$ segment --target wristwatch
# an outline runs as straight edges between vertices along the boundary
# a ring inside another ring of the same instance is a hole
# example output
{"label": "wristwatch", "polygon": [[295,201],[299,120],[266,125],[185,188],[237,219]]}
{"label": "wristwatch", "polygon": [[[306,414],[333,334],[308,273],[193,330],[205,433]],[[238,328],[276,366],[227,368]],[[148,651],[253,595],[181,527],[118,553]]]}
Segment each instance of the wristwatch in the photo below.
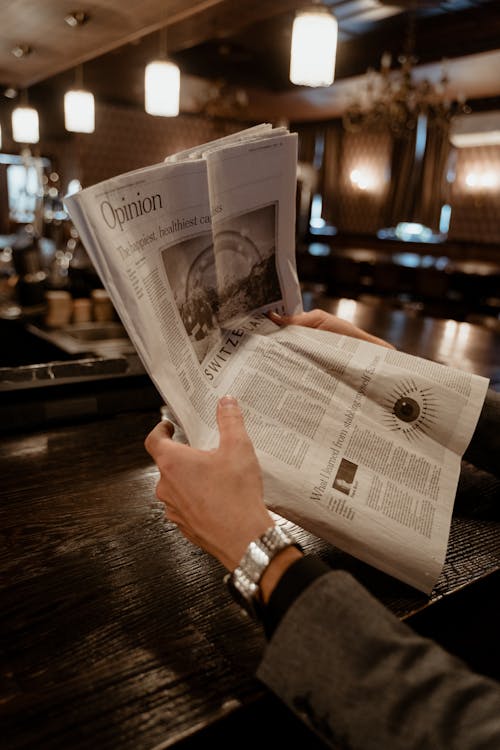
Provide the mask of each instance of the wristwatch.
{"label": "wristwatch", "polygon": [[302,551],[300,544],[286,531],[276,524],[266,530],[261,536],[251,542],[235,570],[223,578],[232,596],[244,611],[255,619],[260,619],[260,612],[262,606],[259,583],[265,571],[272,560],[280,551],[290,546],[295,546]]}

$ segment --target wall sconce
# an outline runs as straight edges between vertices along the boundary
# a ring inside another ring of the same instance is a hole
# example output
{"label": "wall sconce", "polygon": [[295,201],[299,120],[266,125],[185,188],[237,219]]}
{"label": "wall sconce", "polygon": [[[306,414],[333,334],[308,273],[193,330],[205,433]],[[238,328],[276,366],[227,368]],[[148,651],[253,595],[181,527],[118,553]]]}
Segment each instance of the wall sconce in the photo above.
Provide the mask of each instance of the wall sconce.
{"label": "wall sconce", "polygon": [[38,112],[34,109],[26,104],[14,109],[12,113],[12,132],[13,140],[19,143],[28,144],[38,143],[39,139],[39,121]]}
{"label": "wall sconce", "polygon": [[64,100],[65,127],[68,132],[93,133],[95,129],[95,102],[93,94],[83,89],[83,70],[81,65],[77,67],[75,77],[75,89],[70,90],[65,93]]}
{"label": "wall sconce", "polygon": [[362,171],[358,167],[350,172],[350,180],[352,184],[356,186],[359,190],[364,191],[368,190],[372,185],[372,181],[366,172]]}
{"label": "wall sconce", "polygon": [[333,83],[334,77],[338,30],[338,24],[336,19],[326,7],[319,5],[297,13],[293,23],[290,66],[290,81],[297,85],[304,85],[313,87],[324,86],[329,86]]}
{"label": "wall sconce", "polygon": [[470,113],[463,116],[456,117],[452,120],[450,130],[450,141],[457,148],[480,147],[500,144],[500,110],[495,110],[491,111],[475,113]]}
{"label": "wall sconce", "polygon": [[180,85],[180,70],[176,64],[167,60],[166,47],[166,29],[160,32],[160,52],[159,59],[148,64],[145,69],[145,111],[152,115],[168,117],[176,117],[179,113]]}
{"label": "wall sconce", "polygon": [[380,192],[383,188],[385,180],[383,176],[379,171],[369,167],[358,166],[353,168],[350,172],[349,177],[352,186],[361,192],[370,193]]}
{"label": "wall sconce", "polygon": [[498,178],[494,171],[487,171],[485,172],[470,172],[466,175],[465,182],[468,189],[475,190],[495,190],[498,186]]}

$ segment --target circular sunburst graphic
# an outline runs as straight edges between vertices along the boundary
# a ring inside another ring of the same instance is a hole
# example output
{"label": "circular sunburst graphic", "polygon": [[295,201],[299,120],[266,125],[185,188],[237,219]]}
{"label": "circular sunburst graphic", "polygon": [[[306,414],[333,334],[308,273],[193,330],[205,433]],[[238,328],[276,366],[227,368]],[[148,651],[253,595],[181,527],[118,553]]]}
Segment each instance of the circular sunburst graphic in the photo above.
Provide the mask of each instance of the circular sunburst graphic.
{"label": "circular sunburst graphic", "polygon": [[408,378],[401,381],[393,387],[391,391],[385,395],[382,405],[384,410],[383,420],[388,429],[402,433],[411,442],[430,433],[437,422],[438,414],[438,401],[431,387],[418,386],[412,379]]}

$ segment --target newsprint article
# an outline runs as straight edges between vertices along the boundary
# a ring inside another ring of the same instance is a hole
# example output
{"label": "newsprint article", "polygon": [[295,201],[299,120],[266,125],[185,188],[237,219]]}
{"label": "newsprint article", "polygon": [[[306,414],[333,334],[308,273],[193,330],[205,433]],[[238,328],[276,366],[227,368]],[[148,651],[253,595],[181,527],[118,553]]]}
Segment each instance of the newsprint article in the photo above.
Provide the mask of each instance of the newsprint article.
{"label": "newsprint article", "polygon": [[487,379],[346,336],[296,326],[278,327],[265,315],[270,310],[288,314],[302,311],[301,293],[295,265],[295,222],[297,135],[265,123],[167,158],[164,162],[111,179],[66,198],[66,207],[129,335],[149,375],[193,446],[207,449],[219,444],[215,418],[217,399],[228,392],[239,400],[264,473],[265,503],[273,511],[366,562],[429,594],[444,565],[461,457],[471,439],[485,397]]}

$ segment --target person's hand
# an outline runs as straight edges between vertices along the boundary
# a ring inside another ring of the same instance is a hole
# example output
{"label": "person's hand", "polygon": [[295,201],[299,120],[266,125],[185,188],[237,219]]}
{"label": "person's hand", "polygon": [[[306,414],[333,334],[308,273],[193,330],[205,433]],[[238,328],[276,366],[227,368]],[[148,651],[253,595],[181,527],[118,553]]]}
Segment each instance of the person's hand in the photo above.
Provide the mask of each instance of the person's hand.
{"label": "person's hand", "polygon": [[320,309],[315,309],[311,311],[288,316],[282,316],[270,311],[269,316],[272,321],[281,326],[288,325],[296,325],[334,332],[335,333],[360,339],[393,349],[394,347],[388,342],[369,333],[347,321],[325,311]]}
{"label": "person's hand", "polygon": [[274,523],[264,503],[261,470],[252,444],[244,426],[243,416],[237,401],[226,395],[219,401],[217,416],[220,435],[219,447],[211,451],[203,451],[172,441],[171,422],[160,422],[145,439],[145,447],[158,466],[161,475],[156,490],[157,498],[165,504],[167,516],[188,539],[218,559],[231,572],[239,563],[249,543],[262,534]]}

